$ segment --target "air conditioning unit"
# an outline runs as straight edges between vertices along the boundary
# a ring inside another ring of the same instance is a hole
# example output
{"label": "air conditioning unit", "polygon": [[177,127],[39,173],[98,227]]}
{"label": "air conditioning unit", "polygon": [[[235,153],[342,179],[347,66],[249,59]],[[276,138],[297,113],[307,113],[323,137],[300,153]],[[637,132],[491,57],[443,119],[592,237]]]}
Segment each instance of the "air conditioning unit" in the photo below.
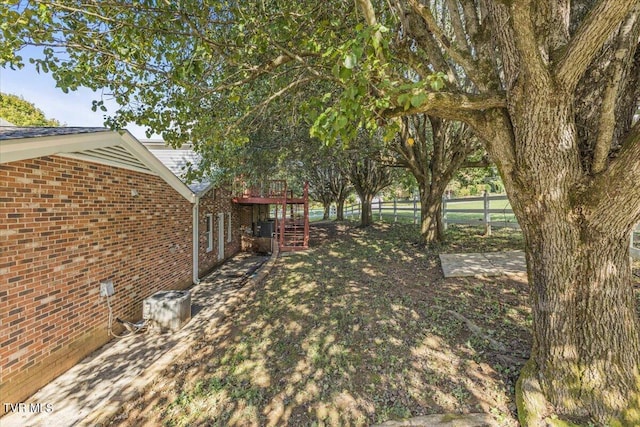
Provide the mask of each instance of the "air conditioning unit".
{"label": "air conditioning unit", "polygon": [[191,296],[190,291],[186,290],[179,291],[175,290],[160,291],[143,300],[143,319],[150,321],[151,328],[161,332],[175,332],[181,329],[191,318]]}

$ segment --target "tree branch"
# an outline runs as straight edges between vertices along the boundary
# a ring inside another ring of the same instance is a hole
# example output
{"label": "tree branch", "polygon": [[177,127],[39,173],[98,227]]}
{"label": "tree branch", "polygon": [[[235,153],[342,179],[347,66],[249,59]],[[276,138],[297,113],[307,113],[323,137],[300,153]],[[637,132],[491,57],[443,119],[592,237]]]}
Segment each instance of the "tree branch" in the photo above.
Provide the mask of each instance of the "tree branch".
{"label": "tree branch", "polygon": [[496,94],[481,94],[477,95],[467,94],[461,94],[442,92],[435,93],[425,93],[426,99],[420,107],[411,107],[407,109],[400,107],[393,108],[383,112],[383,116],[389,118],[415,114],[426,113],[442,118],[467,122],[473,114],[492,109],[502,109],[506,108],[506,101],[504,97]]}
{"label": "tree branch", "polygon": [[576,32],[562,56],[557,60],[556,73],[558,83],[569,91],[573,90],[589,65],[619,25],[637,4],[637,0],[601,0],[590,12]]}
{"label": "tree branch", "polygon": [[[482,15],[482,25],[483,33],[490,31],[494,43],[499,46],[501,67],[504,81],[504,85],[506,89],[511,89],[515,83],[520,72],[519,59],[515,42],[516,36],[513,27],[513,21],[506,6],[500,2],[480,2],[480,6]],[[479,51],[482,55],[484,60],[493,64],[497,69],[497,60],[495,57],[495,47],[486,42]]]}
{"label": "tree branch", "polygon": [[485,156],[480,160],[473,161],[469,160],[466,160],[462,163],[461,168],[483,168],[491,166],[493,164],[489,158]]}
{"label": "tree branch", "polygon": [[637,206],[636,217],[640,209],[640,187],[638,184],[640,181],[640,120],[630,129],[626,136],[617,157],[611,161],[609,167],[595,178],[591,194],[599,194],[608,193],[611,197],[598,197],[600,204],[594,211],[596,215],[600,212],[610,212],[611,198],[616,199],[616,202],[621,201],[623,205],[628,205]]}
{"label": "tree branch", "polygon": [[534,18],[532,15],[532,0],[530,0],[523,4],[519,2],[511,4],[511,15],[513,22],[513,28],[516,35],[515,40],[520,60],[520,67],[523,68],[528,82],[539,88],[546,88],[550,87],[549,71],[547,70],[548,58],[543,57],[535,31],[534,26]]}
{"label": "tree branch", "polygon": [[464,49],[470,58],[472,58],[471,49],[468,42],[466,33],[463,25],[458,6],[457,0],[447,0],[447,7],[448,7],[452,25],[458,46]]}
{"label": "tree branch", "polygon": [[[312,67],[305,61],[301,55],[293,52],[285,47],[279,43],[273,42],[275,46],[287,55],[292,58],[299,63],[306,69],[311,73],[317,77],[322,77],[319,71]],[[308,57],[321,56],[317,54],[305,53],[304,56]]]}
{"label": "tree branch", "polygon": [[442,49],[457,63],[464,69],[468,78],[477,84],[481,82],[475,65],[470,55],[466,54],[448,39],[436,21],[429,8],[418,2],[418,0],[409,0],[409,3],[413,10],[420,15],[425,22],[429,30],[441,46]]}
{"label": "tree branch", "polygon": [[473,42],[478,33],[478,29],[479,23],[478,17],[473,0],[461,0],[461,4],[463,9],[467,33],[469,37]]}
{"label": "tree branch", "polygon": [[245,120],[253,114],[269,105],[269,104],[282,96],[289,91],[300,85],[305,84],[309,82],[317,79],[309,77],[307,78],[302,78],[293,81],[289,84],[265,99],[257,105],[249,109],[243,116],[236,120],[234,125],[228,129],[227,134],[229,133],[230,129],[236,127]]}
{"label": "tree branch", "polygon": [[[422,18],[418,15],[414,13],[408,13],[402,21],[403,27],[403,33],[407,34],[413,39],[405,48],[406,51],[420,62],[424,62],[428,66],[432,66],[431,70],[427,69],[426,72],[429,74],[434,71],[440,71],[446,74],[450,82],[458,82],[458,77],[454,70],[444,57],[443,50],[439,48],[434,36],[431,32],[422,25]],[[426,54],[426,61],[423,55],[420,57],[415,53],[419,51],[413,46],[414,41]]]}
{"label": "tree branch", "polygon": [[237,87],[248,83],[255,80],[262,75],[268,73],[281,66],[294,60],[291,56],[284,54],[278,56],[270,61],[258,67],[252,67],[250,70],[252,74],[244,79],[236,81],[223,85],[217,86],[214,91],[220,91],[228,89],[233,87]]}
{"label": "tree branch", "polygon": [[620,94],[621,87],[624,83],[624,77],[629,71],[625,65],[630,63],[635,51],[634,47],[637,43],[640,26],[638,19],[639,5],[634,13],[629,14],[619,33],[616,52],[610,65],[610,78],[605,90],[598,122],[598,132],[595,144],[591,172],[597,174],[603,171],[606,167],[610,149],[615,137],[616,119],[616,102]]}
{"label": "tree branch", "polygon": [[[360,7],[360,8],[364,15],[367,25],[371,26],[375,26],[378,24],[373,5],[370,0],[356,0]],[[382,51],[379,47],[381,46],[382,35],[378,28],[374,33],[373,37],[376,43],[373,45],[377,46],[376,51],[376,55],[379,60],[384,61],[384,57]]]}
{"label": "tree branch", "polygon": [[[427,74],[431,74],[430,70],[425,70],[425,65],[424,60],[417,55],[410,49],[401,49],[396,54],[396,58],[401,62],[402,62],[412,69],[420,78],[422,80],[426,79]],[[454,78],[453,74],[451,74],[451,78]]]}

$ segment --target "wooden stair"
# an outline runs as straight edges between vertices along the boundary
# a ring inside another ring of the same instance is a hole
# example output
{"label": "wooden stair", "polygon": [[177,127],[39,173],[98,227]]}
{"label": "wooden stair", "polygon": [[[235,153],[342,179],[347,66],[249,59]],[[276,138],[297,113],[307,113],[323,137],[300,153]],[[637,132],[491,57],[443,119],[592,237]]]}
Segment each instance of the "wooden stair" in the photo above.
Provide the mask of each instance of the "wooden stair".
{"label": "wooden stair", "polygon": [[309,249],[309,215],[308,192],[308,183],[305,183],[302,197],[294,196],[293,191],[288,188],[286,180],[269,180],[258,186],[250,187],[246,186],[242,180],[237,180],[234,184],[234,202],[243,205],[268,205],[275,206],[275,237],[281,252]]}
{"label": "wooden stair", "polygon": [[284,252],[302,250],[308,249],[309,241],[309,220],[308,197],[308,184],[305,184],[303,197],[302,200],[298,199],[291,199],[287,198],[287,193],[285,190],[285,198],[282,203],[282,212],[283,216],[279,222],[278,231],[280,250]]}

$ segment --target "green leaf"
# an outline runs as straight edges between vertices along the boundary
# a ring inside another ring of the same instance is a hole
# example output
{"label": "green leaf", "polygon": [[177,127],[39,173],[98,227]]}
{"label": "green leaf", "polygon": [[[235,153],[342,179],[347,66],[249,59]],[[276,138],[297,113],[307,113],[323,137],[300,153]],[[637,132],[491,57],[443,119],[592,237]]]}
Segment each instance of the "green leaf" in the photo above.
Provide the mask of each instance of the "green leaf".
{"label": "green leaf", "polygon": [[355,54],[356,62],[356,64],[361,57],[362,59],[362,56],[364,52],[364,48],[361,46],[354,46],[352,50],[353,54],[354,56]]}
{"label": "green leaf", "polygon": [[430,85],[433,90],[437,91],[441,90],[444,86],[444,83],[442,79],[435,79],[431,81]]}
{"label": "green leaf", "polygon": [[337,130],[343,129],[343,128],[347,126],[348,122],[347,118],[345,116],[339,115],[341,116],[338,116],[334,124],[334,128]]}
{"label": "green leaf", "polygon": [[423,93],[419,93],[413,96],[412,95],[410,102],[412,106],[417,108],[424,104],[427,98],[427,96]]}
{"label": "green leaf", "polygon": [[354,53],[350,53],[345,56],[344,63],[344,67],[350,70],[354,68],[357,64],[357,58],[355,54]]}
{"label": "green leaf", "polygon": [[400,95],[399,95],[397,99],[398,104],[399,104],[403,106],[405,110],[409,109],[411,105],[411,101],[412,95],[409,93],[404,93]]}
{"label": "green leaf", "polygon": [[336,77],[340,77],[341,69],[343,69],[344,68],[340,66],[339,63],[336,63],[332,68],[332,74]]}
{"label": "green leaf", "polygon": [[385,126],[384,130],[383,139],[385,142],[389,142],[393,140],[397,134],[399,130],[399,129],[398,125],[394,122],[393,123],[386,126]]}
{"label": "green leaf", "polygon": [[343,80],[347,80],[350,79],[353,73],[352,70],[344,67],[340,67],[339,78]]}

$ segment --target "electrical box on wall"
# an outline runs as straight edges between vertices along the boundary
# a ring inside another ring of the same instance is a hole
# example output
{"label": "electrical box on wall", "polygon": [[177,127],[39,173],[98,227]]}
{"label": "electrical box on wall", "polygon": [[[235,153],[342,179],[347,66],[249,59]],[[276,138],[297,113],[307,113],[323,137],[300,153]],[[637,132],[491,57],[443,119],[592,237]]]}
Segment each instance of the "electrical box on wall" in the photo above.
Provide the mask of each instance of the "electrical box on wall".
{"label": "electrical box on wall", "polygon": [[109,281],[104,281],[100,283],[100,296],[103,297],[109,297],[113,295],[114,293],[114,288],[112,280],[107,280]]}

